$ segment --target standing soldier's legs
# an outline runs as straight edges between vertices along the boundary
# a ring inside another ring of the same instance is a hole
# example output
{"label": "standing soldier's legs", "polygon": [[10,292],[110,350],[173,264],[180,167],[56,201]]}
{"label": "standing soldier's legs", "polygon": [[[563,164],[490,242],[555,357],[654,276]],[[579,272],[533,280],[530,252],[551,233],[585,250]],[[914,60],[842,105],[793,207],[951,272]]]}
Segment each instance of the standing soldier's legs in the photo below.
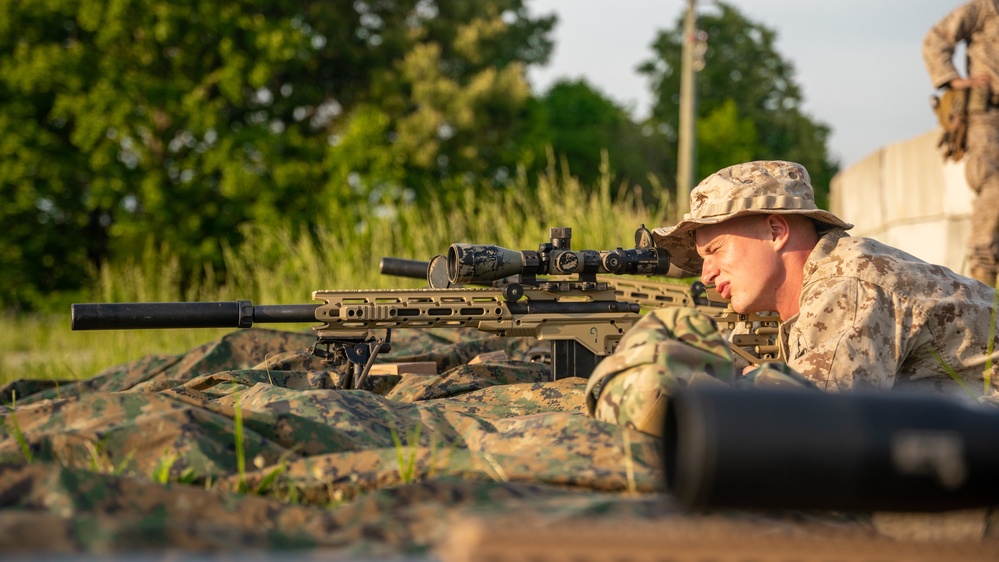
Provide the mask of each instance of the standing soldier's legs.
{"label": "standing soldier's legs", "polygon": [[968,150],[965,156],[966,176],[969,186],[978,194],[973,206],[968,252],[970,276],[992,286],[996,285],[996,275],[999,270],[999,108],[993,108],[984,113],[969,116],[969,121],[967,142]]}

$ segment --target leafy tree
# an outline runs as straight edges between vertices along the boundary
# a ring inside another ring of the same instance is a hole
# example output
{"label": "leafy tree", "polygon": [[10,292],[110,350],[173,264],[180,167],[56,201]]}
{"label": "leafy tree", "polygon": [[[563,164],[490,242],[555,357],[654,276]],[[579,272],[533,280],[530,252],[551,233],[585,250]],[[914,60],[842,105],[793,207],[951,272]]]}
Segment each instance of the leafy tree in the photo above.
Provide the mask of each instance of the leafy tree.
{"label": "leafy tree", "polygon": [[39,304],[49,292],[81,287],[87,270],[107,260],[140,253],[150,238],[178,252],[190,270],[207,261],[221,264],[221,247],[239,243],[241,227],[249,222],[311,230],[326,221],[354,220],[374,202],[425,196],[440,178],[494,175],[514,165],[520,155],[513,141],[522,127],[528,91],[523,68],[547,59],[554,17],[530,18],[522,0],[371,0],[220,2],[144,0],[50,0],[44,3],[0,1],[0,194],[0,218],[8,227],[0,232],[0,306]]}
{"label": "leafy tree", "polygon": [[565,159],[572,173],[585,185],[593,185],[600,178],[604,152],[609,165],[611,177],[617,182],[645,187],[649,202],[655,200],[650,188],[658,187],[659,178],[669,172],[673,161],[658,138],[643,130],[624,109],[595,89],[584,80],[556,82],[539,100],[539,114],[535,117],[536,125],[544,134],[540,136],[553,150],[556,156]]}
{"label": "leafy tree", "polygon": [[755,123],[750,117],[739,117],[737,104],[730,98],[725,100],[713,110],[697,120],[696,127],[696,134],[698,146],[697,157],[697,172],[703,177],[734,163],[753,160],[761,141]]}
{"label": "leafy tree", "polygon": [[[749,20],[732,5],[724,2],[716,2],[717,11],[699,14],[698,25],[708,36],[703,69],[696,73],[698,152],[697,174],[703,177],[723,167],[742,161],[757,159],[784,159],[799,162],[809,170],[821,205],[828,195],[828,184],[839,165],[829,156],[826,145],[830,130],[828,126],[812,119],[802,111],[802,93],[795,79],[793,66],[778,53],[775,47],[776,33],[765,25]],[[678,122],[683,20],[682,15],[673,29],[659,33],[653,44],[654,57],[640,66],[639,70],[650,78],[654,97],[651,122],[666,137],[671,153],[675,153]]]}

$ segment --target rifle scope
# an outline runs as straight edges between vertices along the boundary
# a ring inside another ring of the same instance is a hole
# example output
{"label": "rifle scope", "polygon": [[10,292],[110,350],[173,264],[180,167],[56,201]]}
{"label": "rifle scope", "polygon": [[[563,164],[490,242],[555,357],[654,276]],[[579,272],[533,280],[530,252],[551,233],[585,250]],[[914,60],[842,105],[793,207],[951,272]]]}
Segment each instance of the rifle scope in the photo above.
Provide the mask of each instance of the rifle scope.
{"label": "rifle scope", "polygon": [[531,279],[537,275],[567,275],[574,274],[595,275],[599,273],[644,275],[666,275],[670,270],[669,254],[664,249],[652,247],[603,251],[591,250],[571,251],[571,227],[555,227],[550,229],[551,241],[540,245],[538,251],[506,249],[498,246],[455,243],[448,248],[446,257],[448,281],[454,285],[463,284],[486,283],[514,275],[521,275]]}
{"label": "rifle scope", "polygon": [[683,505],[694,508],[805,509],[853,511],[939,511],[989,506],[999,504],[999,409],[969,405],[942,395],[903,392],[831,394],[806,390],[752,390],[695,386],[678,390],[668,399],[664,424],[664,469],[667,490]]}

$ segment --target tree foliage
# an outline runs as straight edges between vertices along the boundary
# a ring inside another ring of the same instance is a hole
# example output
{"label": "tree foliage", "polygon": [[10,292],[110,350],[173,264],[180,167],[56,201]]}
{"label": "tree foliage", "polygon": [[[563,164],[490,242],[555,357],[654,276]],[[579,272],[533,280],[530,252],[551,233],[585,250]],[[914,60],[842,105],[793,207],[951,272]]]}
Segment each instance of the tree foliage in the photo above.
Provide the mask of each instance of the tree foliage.
{"label": "tree foliage", "polygon": [[[523,0],[313,0],[203,1],[189,0],[0,0],[0,222],[0,308],[42,306],[57,294],[72,295],[107,262],[118,263],[144,255],[175,256],[190,285],[223,281],[226,247],[239,248],[251,226],[318,238],[321,232],[368,227],[367,219],[411,205],[466,208],[488,189],[537,189],[536,172],[551,170],[550,154],[578,181],[593,189],[641,187],[644,201],[656,204],[675,176],[680,26],[657,37],[652,59],[641,68],[652,78],[656,103],[650,121],[638,124],[628,112],[584,81],[561,81],[541,96],[531,92],[525,69],[548,60],[555,17],[530,14]],[[700,99],[698,127],[701,176],[736,161],[780,156],[806,164],[820,188],[835,169],[825,153],[826,127],[803,115],[791,66],[773,49],[774,32],[741,16],[733,7],[719,3],[719,12],[700,19],[710,36],[706,68],[698,75]]]}
{"label": "tree foliage", "polygon": [[[702,178],[730,164],[757,159],[783,159],[799,162],[809,170],[820,202],[826,198],[829,181],[839,166],[827,153],[828,127],[806,115],[802,108],[803,97],[795,78],[793,65],[782,57],[775,47],[776,33],[765,25],[749,20],[732,5],[724,2],[715,2],[716,10],[698,15],[698,27],[708,35],[702,70],[696,73],[697,109],[697,175]],[[639,70],[650,78],[654,99],[651,122],[664,134],[670,153],[676,153],[683,30],[682,14],[673,29],[659,33],[653,44],[654,57],[642,64]]]}
{"label": "tree foliage", "polygon": [[179,254],[188,266],[220,260],[222,245],[238,243],[240,227],[248,222],[306,228],[366,211],[384,200],[418,198],[444,177],[489,177],[515,167],[519,156],[515,142],[530,93],[523,69],[548,58],[553,17],[531,18],[521,0],[403,0],[265,1],[57,0],[26,2],[0,1],[0,185],[0,219],[9,227],[0,234],[0,305],[39,303],[48,292],[79,287],[87,270],[117,256],[137,254],[150,236]]}
{"label": "tree foliage", "polygon": [[592,185],[602,177],[604,161],[609,166],[608,174],[616,183],[644,188],[643,199],[650,203],[658,201],[658,190],[662,176],[672,173],[674,159],[671,153],[667,153],[660,139],[649,133],[623,108],[595,89],[584,80],[556,82],[540,100],[540,113],[534,120],[542,131],[544,144],[555,148],[556,156],[569,164],[571,174],[587,185]]}

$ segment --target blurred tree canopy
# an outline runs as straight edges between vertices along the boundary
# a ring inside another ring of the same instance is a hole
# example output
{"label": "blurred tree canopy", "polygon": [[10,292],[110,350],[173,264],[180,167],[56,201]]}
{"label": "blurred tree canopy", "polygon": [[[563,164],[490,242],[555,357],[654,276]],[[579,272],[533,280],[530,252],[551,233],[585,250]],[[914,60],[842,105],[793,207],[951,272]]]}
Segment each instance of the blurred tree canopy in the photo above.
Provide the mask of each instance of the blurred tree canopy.
{"label": "blurred tree canopy", "polygon": [[[829,127],[809,117],[802,109],[802,93],[795,79],[793,65],[782,57],[775,47],[776,33],[765,25],[749,20],[730,3],[714,2],[715,10],[698,13],[698,29],[706,33],[706,49],[703,54],[703,68],[695,74],[697,97],[697,154],[696,177],[702,178],[724,167],[738,162],[761,159],[783,159],[801,163],[809,170],[819,203],[824,207],[828,194],[829,182],[838,169],[838,163],[831,159],[827,150]],[[682,13],[672,30],[660,32],[653,44],[654,57],[638,67],[651,81],[654,101],[650,123],[663,137],[671,154],[676,154],[679,108],[680,75],[683,31]]]}
{"label": "blurred tree canopy", "polygon": [[597,182],[601,177],[605,152],[610,177],[627,185],[643,188],[641,195],[647,203],[657,203],[660,194],[653,192],[664,176],[675,175],[675,153],[668,152],[661,139],[649,134],[624,108],[610,100],[583,80],[567,81],[563,80],[554,84],[540,100],[540,114],[535,117],[535,123],[543,125],[545,144],[556,148],[557,156],[568,163],[571,173],[587,186]]}
{"label": "blurred tree canopy", "polygon": [[[525,69],[548,61],[556,17],[530,13],[526,0],[336,0],[327,1],[53,0],[42,2],[0,1],[0,213],[0,308],[30,309],[85,287],[90,274],[106,262],[134,258],[151,246],[176,256],[193,276],[218,271],[226,246],[239,246],[246,225],[289,229],[304,236],[335,223],[359,224],[398,205],[466,201],[468,191],[511,188],[546,167],[551,153],[587,186],[600,179],[605,155],[613,181],[639,187],[650,204],[674,186],[676,97],[678,91],[679,29],[661,34],[653,47],[654,59],[641,68],[652,77],[657,101],[651,120],[643,123],[583,81],[562,81],[543,94],[532,93]],[[701,18],[712,38],[700,82],[701,173],[750,157],[790,157],[808,166],[819,185],[825,185],[833,168],[825,153],[826,128],[802,116],[792,70],[773,50],[773,33],[722,3],[720,15]]]}
{"label": "blurred tree canopy", "polygon": [[529,93],[524,67],[547,60],[553,16],[531,18],[522,0],[341,0],[327,1],[51,0],[44,2],[0,2],[0,96],[5,100],[0,118],[0,194],[9,204],[0,208],[0,219],[8,226],[0,240],[4,268],[0,276],[0,300],[25,304],[42,299],[47,292],[78,287],[87,270],[105,260],[136,253],[151,238],[181,254],[188,266],[219,259],[223,243],[238,243],[239,226],[248,222],[306,227],[363,213],[384,200],[414,200],[445,177],[490,178],[515,167],[520,159],[517,142]]}

